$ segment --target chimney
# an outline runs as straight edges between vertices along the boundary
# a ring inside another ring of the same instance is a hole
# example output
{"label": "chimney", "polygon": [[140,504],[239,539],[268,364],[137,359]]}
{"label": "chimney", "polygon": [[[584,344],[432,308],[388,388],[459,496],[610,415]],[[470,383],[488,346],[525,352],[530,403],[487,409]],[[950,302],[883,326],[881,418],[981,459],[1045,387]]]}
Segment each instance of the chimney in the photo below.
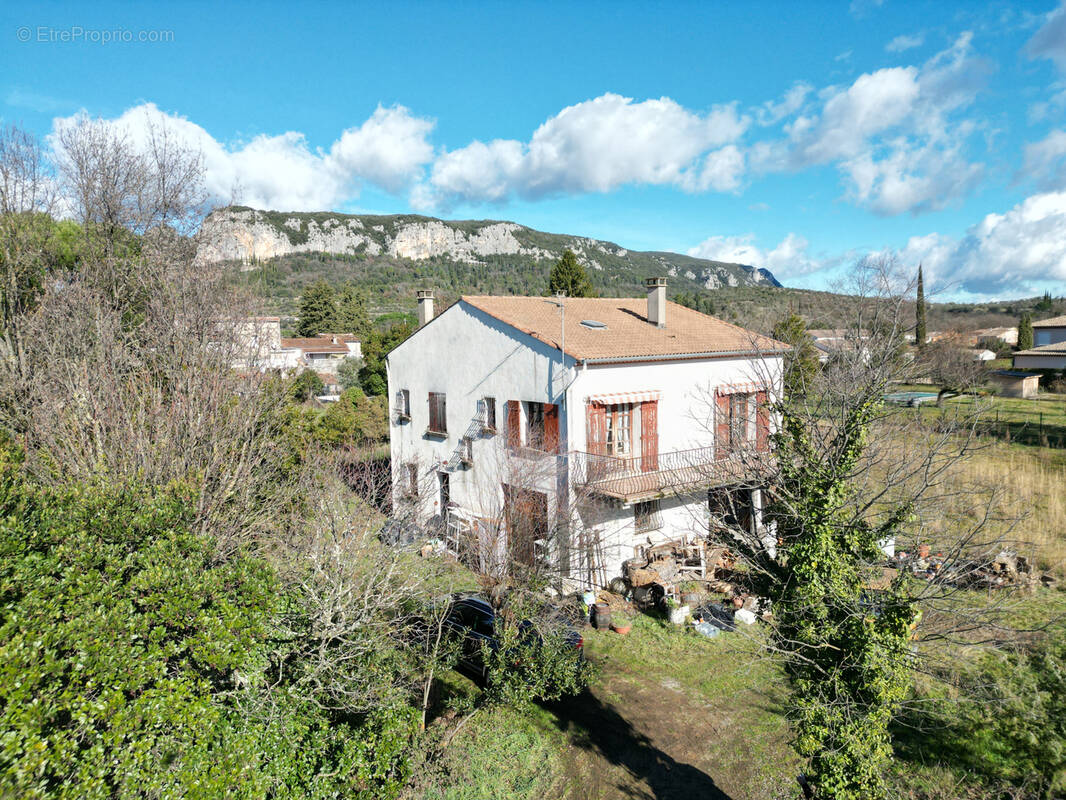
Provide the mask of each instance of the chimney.
{"label": "chimney", "polygon": [[418,321],[419,327],[423,326],[433,319],[434,313],[434,296],[432,290],[417,290],[418,314]]}
{"label": "chimney", "polygon": [[645,283],[648,293],[647,318],[649,322],[660,328],[666,327],[666,277],[655,277],[646,279]]}

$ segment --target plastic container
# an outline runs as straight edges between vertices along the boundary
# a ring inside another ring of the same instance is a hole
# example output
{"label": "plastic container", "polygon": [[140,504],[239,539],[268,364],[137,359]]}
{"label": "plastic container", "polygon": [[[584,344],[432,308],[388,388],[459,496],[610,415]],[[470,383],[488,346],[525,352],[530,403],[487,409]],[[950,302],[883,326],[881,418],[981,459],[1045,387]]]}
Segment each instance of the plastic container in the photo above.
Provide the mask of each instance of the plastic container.
{"label": "plastic container", "polygon": [[691,606],[684,605],[671,610],[669,614],[669,619],[672,624],[679,625],[684,623],[691,612]]}

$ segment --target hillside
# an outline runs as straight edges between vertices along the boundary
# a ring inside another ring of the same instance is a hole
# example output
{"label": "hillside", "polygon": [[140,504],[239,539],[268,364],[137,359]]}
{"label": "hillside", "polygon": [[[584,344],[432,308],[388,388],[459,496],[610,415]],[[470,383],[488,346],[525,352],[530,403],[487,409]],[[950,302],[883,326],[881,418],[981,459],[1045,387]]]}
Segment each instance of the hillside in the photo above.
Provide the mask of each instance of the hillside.
{"label": "hillside", "polygon": [[380,216],[262,211],[239,206],[214,211],[203,224],[204,240],[197,259],[203,264],[236,263],[243,272],[258,273],[277,289],[296,288],[305,283],[298,275],[290,281],[287,274],[312,272],[329,280],[351,280],[384,293],[384,298],[400,298],[412,280],[424,284],[426,278],[439,277],[438,289],[514,292],[543,291],[548,269],[566,248],[573,251],[605,295],[639,293],[644,277],[667,274],[676,290],[698,291],[733,286],[780,286],[770,271],[753,266],[707,260],[666,252],[638,252],[613,243],[579,236],[545,233],[509,221],[449,221],[413,215]]}

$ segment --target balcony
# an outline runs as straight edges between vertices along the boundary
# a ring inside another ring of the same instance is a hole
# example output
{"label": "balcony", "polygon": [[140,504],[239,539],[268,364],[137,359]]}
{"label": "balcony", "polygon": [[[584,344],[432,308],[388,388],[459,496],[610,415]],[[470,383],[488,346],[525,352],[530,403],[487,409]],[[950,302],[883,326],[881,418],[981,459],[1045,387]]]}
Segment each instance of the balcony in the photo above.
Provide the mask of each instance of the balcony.
{"label": "balcony", "polygon": [[753,452],[717,459],[714,447],[703,447],[687,450],[661,453],[650,459],[643,459],[640,455],[628,456],[608,456],[576,451],[570,453],[572,473],[575,483],[597,494],[629,503],[651,499],[668,494],[733,484],[752,479],[754,472],[761,472],[767,465],[760,463],[767,455]]}

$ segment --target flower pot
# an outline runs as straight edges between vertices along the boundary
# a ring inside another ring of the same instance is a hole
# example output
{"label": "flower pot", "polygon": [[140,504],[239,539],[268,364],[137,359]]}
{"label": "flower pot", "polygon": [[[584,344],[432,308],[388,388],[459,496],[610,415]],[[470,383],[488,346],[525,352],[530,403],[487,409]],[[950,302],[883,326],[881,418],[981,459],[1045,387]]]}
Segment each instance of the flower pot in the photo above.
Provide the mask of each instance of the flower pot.
{"label": "flower pot", "polygon": [[629,621],[612,623],[611,628],[614,632],[623,635],[629,634],[632,626]]}

